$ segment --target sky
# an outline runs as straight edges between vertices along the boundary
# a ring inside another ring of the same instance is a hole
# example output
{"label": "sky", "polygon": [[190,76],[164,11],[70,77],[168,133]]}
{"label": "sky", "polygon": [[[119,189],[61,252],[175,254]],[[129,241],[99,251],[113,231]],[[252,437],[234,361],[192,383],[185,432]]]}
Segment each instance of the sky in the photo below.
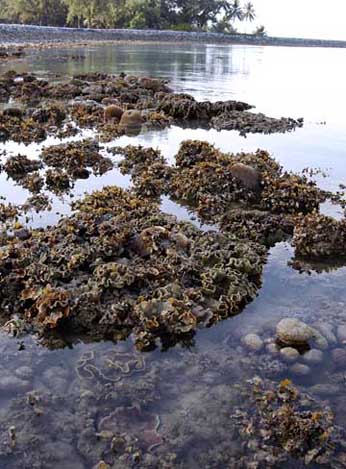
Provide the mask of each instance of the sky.
{"label": "sky", "polygon": [[[275,36],[332,39],[346,40],[346,0],[251,0],[254,6],[257,14],[257,18],[253,24],[263,24],[266,28],[268,35]],[[254,28],[248,25],[247,28],[252,31]],[[239,30],[244,29],[239,27]]]}

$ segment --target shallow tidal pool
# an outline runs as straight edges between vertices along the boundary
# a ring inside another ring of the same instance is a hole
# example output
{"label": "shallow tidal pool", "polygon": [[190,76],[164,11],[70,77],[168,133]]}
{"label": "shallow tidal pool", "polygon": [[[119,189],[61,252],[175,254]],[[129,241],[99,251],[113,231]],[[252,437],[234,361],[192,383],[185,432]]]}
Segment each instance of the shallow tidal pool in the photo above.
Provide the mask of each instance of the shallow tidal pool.
{"label": "shallow tidal pool", "polygon": [[[319,401],[321,408],[330,406],[335,415],[335,423],[346,430],[346,355],[340,354],[335,360],[335,350],[345,349],[345,343],[336,332],[338,327],[346,326],[346,267],[329,265],[310,273],[300,273],[289,265],[295,253],[289,243],[278,243],[271,250],[263,275],[263,285],[254,301],[240,314],[198,332],[192,340],[166,349],[143,353],[137,351],[130,337],[127,341],[88,343],[80,337],[64,337],[65,347],[51,351],[32,337],[13,338],[3,332],[0,337],[0,468],[6,468],[103,469],[116,453],[120,456],[110,467],[206,468],[241,467],[303,467],[303,463],[291,459],[271,465],[249,466],[261,448],[245,446],[234,416],[239,408],[244,412],[250,380],[257,376],[277,382],[289,377],[301,392],[307,392]],[[257,111],[276,117],[287,116],[304,118],[304,127],[290,133],[269,135],[251,134],[244,138],[235,131],[219,131],[174,126],[158,131],[147,131],[135,137],[124,136],[104,145],[103,154],[117,160],[107,150],[113,146],[138,145],[159,148],[167,160],[172,162],[181,142],[187,139],[206,140],[225,152],[255,151],[259,148],[267,150],[289,171],[300,172],[309,167],[323,170],[314,178],[322,189],[337,191],[340,184],[346,184],[346,137],[344,115],[346,104],[344,85],[346,73],[345,50],[336,49],[166,44],[121,44],[75,49],[57,49],[29,52],[25,58],[0,65],[0,72],[12,69],[22,72],[35,72],[43,77],[57,73],[65,75],[95,71],[155,76],[169,80],[173,90],[192,94],[196,99],[212,101],[234,99],[254,104]],[[274,340],[276,324],[284,317],[294,317],[310,325],[327,327],[333,336],[317,361],[309,361],[302,353],[297,362],[309,369],[308,373],[296,373],[287,362],[268,352],[268,346],[254,352],[243,344],[243,337],[254,332],[268,345]],[[34,227],[44,227],[55,224],[61,216],[71,212],[71,201],[106,185],[131,186],[131,179],[114,169],[102,175],[76,181],[71,196],[52,196],[52,210],[28,215],[22,222]],[[43,147],[62,142],[50,137],[40,144],[0,143],[0,154],[6,150],[6,157],[20,153],[32,157],[38,155]],[[30,194],[1,172],[0,177],[0,196],[15,204],[23,204]],[[207,231],[216,227],[202,225],[188,209],[165,197],[161,201],[162,211],[176,215],[181,220],[190,220]],[[326,203],[322,208],[323,212],[339,218],[344,216],[340,208]],[[93,137],[92,131],[88,131],[62,141]],[[325,467],[346,467],[329,461]],[[249,394],[248,405],[250,414],[253,400]],[[26,454],[16,452],[17,442]]]}

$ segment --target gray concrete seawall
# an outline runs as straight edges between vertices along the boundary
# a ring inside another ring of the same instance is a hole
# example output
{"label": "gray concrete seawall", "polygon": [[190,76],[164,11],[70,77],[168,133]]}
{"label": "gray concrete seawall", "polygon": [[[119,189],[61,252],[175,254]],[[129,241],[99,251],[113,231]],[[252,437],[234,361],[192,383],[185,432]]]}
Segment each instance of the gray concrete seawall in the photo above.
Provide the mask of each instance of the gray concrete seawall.
{"label": "gray concrete seawall", "polygon": [[72,42],[95,41],[127,41],[180,42],[216,43],[227,44],[242,44],[280,46],[313,47],[323,47],[346,48],[346,41],[270,37],[259,37],[248,35],[228,35],[216,33],[206,33],[186,32],[163,30],[145,30],[111,29],[106,30],[96,29],[83,29],[55,27],[32,26],[26,25],[0,24],[0,44],[4,45],[17,44],[61,43]]}

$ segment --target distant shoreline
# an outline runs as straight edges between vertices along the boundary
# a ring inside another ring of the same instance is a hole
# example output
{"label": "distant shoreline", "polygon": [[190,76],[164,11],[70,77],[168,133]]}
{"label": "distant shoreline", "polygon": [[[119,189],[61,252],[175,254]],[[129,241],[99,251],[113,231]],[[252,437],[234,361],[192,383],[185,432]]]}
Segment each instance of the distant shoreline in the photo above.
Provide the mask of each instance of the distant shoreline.
{"label": "distant shoreline", "polygon": [[29,47],[75,45],[79,43],[91,43],[127,41],[154,42],[188,42],[208,44],[228,44],[268,46],[313,47],[346,48],[346,41],[293,38],[265,37],[246,35],[230,35],[215,33],[207,33],[161,30],[98,29],[83,29],[41,26],[0,24],[0,46],[13,46],[17,45]]}

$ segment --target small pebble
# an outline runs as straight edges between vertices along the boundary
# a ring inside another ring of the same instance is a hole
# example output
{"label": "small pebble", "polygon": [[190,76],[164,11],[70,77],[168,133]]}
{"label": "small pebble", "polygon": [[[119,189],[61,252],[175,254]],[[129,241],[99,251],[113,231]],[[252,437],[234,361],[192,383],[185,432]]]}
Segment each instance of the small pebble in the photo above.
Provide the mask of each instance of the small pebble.
{"label": "small pebble", "polygon": [[279,349],[277,345],[274,343],[270,343],[266,345],[266,351],[271,354],[273,355],[277,355],[279,353]]}
{"label": "small pebble", "polygon": [[306,365],[298,363],[296,363],[290,367],[290,371],[295,374],[301,376],[305,376],[309,374],[310,374],[310,368]]}
{"label": "small pebble", "polygon": [[314,345],[318,348],[324,350],[326,350],[328,347],[328,342],[326,338],[318,333],[318,331],[315,331],[319,334],[314,336]]}
{"label": "small pebble", "polygon": [[342,369],[342,368],[346,368],[346,349],[341,348],[337,348],[332,351],[332,356],[333,362],[337,368]]}
{"label": "small pebble", "polygon": [[344,343],[346,342],[346,325],[339,325],[337,329],[337,337],[339,341],[339,342]]}
{"label": "small pebble", "polygon": [[340,392],[340,388],[336,385],[331,384],[327,383],[320,383],[322,384],[317,384],[309,388],[309,393],[317,394],[321,396],[335,396],[339,394]]}
{"label": "small pebble", "polygon": [[250,350],[254,351],[258,351],[262,349],[263,347],[263,342],[261,338],[256,334],[247,334],[242,340],[244,345]]}
{"label": "small pebble", "polygon": [[280,350],[280,355],[284,361],[289,362],[293,362],[297,360],[298,359],[300,355],[298,351],[292,347],[285,347]]}
{"label": "small pebble", "polygon": [[317,364],[322,362],[323,358],[323,353],[319,350],[315,349],[311,349],[302,356],[304,357],[302,357],[305,362],[312,364]]}
{"label": "small pebble", "polygon": [[328,323],[324,323],[320,322],[322,323],[316,323],[314,326],[327,340],[329,344],[334,344],[338,341],[333,331],[333,325]]}

